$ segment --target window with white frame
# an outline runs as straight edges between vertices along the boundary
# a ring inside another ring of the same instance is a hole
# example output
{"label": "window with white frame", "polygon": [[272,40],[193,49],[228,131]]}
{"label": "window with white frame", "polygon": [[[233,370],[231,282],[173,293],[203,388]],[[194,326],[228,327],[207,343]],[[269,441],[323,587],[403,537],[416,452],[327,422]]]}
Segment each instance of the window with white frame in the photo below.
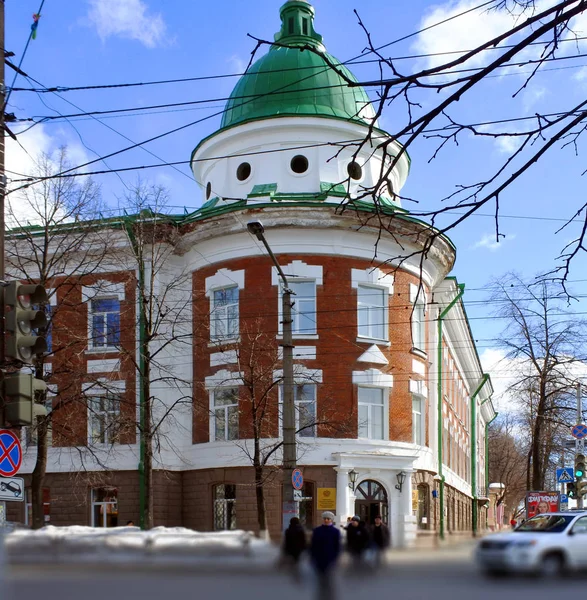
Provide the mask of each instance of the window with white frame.
{"label": "window with white frame", "polygon": [[363,337],[377,339],[387,339],[387,302],[388,294],[386,289],[363,285],[359,285],[357,289],[358,303],[358,336]]}
{"label": "window with white frame", "polygon": [[384,439],[384,424],[385,392],[383,388],[365,387],[359,386],[358,391],[358,437],[372,439]]}
{"label": "window with white frame", "polygon": [[89,305],[91,329],[90,336],[90,346],[93,348],[113,348],[118,346],[120,342],[120,299],[113,297],[111,298],[95,298],[91,300]]}
{"label": "window with white frame", "polygon": [[216,289],[211,292],[211,309],[210,324],[211,340],[233,339],[238,337],[239,331],[239,289],[238,285],[223,287],[225,288]]}
{"label": "window with white frame", "polygon": [[120,396],[108,392],[103,394],[93,396],[88,394],[89,426],[89,434],[90,442],[96,444],[115,444],[120,442],[121,425],[120,404]]}
{"label": "window with white frame", "polygon": [[422,396],[416,394],[412,394],[412,440],[414,444],[423,445],[423,427],[424,423],[423,418],[423,413],[425,404]]}
{"label": "window with white frame", "polygon": [[214,521],[213,525],[215,531],[232,530],[236,529],[236,484],[218,484],[214,486]]}
{"label": "window with white frame", "polygon": [[[313,383],[307,383],[303,384],[294,384],[294,397],[296,420],[295,426],[298,436],[303,437],[316,437],[316,390],[317,386]],[[280,408],[281,414],[283,409],[283,384],[280,387]]]}
{"label": "window with white frame", "polygon": [[293,306],[291,311],[292,317],[292,333],[295,335],[311,335],[316,334],[317,327],[316,314],[316,281],[289,281],[289,287],[292,292],[291,298]]}
{"label": "window with white frame", "polygon": [[239,435],[239,391],[237,387],[231,388],[217,388],[211,391],[212,415],[211,414],[212,422],[213,439],[216,441],[224,441],[237,440]]}
{"label": "window with white frame", "polygon": [[92,516],[92,527],[105,528],[114,527],[118,526],[118,493],[117,489],[111,488],[97,488],[91,490]]}

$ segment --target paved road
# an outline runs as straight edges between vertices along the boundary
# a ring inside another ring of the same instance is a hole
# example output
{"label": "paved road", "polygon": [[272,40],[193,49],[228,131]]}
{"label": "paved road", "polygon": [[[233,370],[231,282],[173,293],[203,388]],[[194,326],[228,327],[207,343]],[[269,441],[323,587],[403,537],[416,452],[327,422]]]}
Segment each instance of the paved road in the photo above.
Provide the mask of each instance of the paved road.
{"label": "paved road", "polygon": [[[33,569],[19,566],[9,571],[8,588],[0,591],[0,599],[6,600],[128,600],[135,597],[144,600],[172,600],[178,598],[222,600],[312,600],[315,596],[311,580],[307,578],[297,585],[282,574],[229,573],[217,568],[214,572],[190,573],[184,569],[114,570],[103,567],[93,569],[85,568],[46,567]],[[477,600],[502,600],[530,598],[537,600],[583,596],[587,587],[587,577],[576,577],[559,581],[547,581],[529,578],[488,581],[478,574],[469,558],[452,557],[431,561],[427,559],[404,557],[375,577],[357,570],[337,575],[337,600],[356,600],[360,598],[392,598],[404,600],[463,600],[473,597]]]}

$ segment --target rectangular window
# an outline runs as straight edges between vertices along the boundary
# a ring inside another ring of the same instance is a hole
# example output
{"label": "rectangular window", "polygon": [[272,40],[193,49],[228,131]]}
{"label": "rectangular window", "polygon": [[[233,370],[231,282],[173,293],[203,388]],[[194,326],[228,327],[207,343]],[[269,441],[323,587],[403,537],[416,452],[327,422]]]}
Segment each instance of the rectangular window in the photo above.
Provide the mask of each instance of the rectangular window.
{"label": "rectangular window", "polygon": [[227,530],[232,530],[236,529],[236,485],[232,484],[219,484],[214,486],[214,530],[218,531]]}
{"label": "rectangular window", "polygon": [[[294,387],[294,398],[296,418],[295,428],[299,437],[316,437],[316,384],[296,384]],[[283,405],[283,385],[280,385],[280,412],[282,415]]]}
{"label": "rectangular window", "polygon": [[220,388],[213,391],[213,419],[214,441],[222,441],[237,440],[239,432],[239,417],[238,388]]}
{"label": "rectangular window", "polygon": [[[33,525],[32,504],[32,489],[28,487],[25,491],[25,525],[30,527]],[[50,521],[50,492],[49,488],[42,488],[43,506],[43,520],[47,525]]]}
{"label": "rectangular window", "polygon": [[225,288],[214,290],[212,297],[211,324],[211,339],[215,340],[232,339],[238,337],[239,331],[239,289],[237,285]]}
{"label": "rectangular window", "polygon": [[412,395],[412,436],[414,444],[423,445],[423,405],[424,407],[423,397],[416,395]]}
{"label": "rectangular window", "polygon": [[384,390],[381,388],[376,388],[358,387],[358,416],[359,420],[358,427],[358,437],[372,439],[384,439]]}
{"label": "rectangular window", "polygon": [[120,413],[120,397],[108,394],[98,396],[89,397],[88,401],[90,428],[90,442],[96,444],[112,444],[119,443],[121,426]]}
{"label": "rectangular window", "polygon": [[102,298],[92,300],[90,304],[91,326],[91,346],[94,348],[112,348],[118,346],[120,342],[120,301],[116,298]]}
{"label": "rectangular window", "polygon": [[316,320],[316,285],[315,281],[297,281],[289,283],[289,287],[293,293],[291,297],[293,305],[292,310],[292,332],[299,335],[310,334],[315,334],[317,325]]}
{"label": "rectangular window", "polygon": [[426,349],[425,342],[425,306],[424,302],[418,300],[413,306],[412,315],[412,340],[413,348],[423,351]]}
{"label": "rectangular window", "polygon": [[386,309],[387,293],[384,289],[359,285],[358,288],[358,335],[362,337],[381,339],[387,339],[387,313]]}
{"label": "rectangular window", "polygon": [[311,530],[314,526],[314,483],[306,481],[304,481],[302,489],[302,497],[298,505],[300,522],[303,527]]}
{"label": "rectangular window", "polygon": [[304,18],[302,20],[302,31],[303,35],[308,35],[308,20]]}
{"label": "rectangular window", "polygon": [[92,527],[108,528],[118,526],[118,513],[117,490],[113,488],[99,488],[91,490],[92,500]]}

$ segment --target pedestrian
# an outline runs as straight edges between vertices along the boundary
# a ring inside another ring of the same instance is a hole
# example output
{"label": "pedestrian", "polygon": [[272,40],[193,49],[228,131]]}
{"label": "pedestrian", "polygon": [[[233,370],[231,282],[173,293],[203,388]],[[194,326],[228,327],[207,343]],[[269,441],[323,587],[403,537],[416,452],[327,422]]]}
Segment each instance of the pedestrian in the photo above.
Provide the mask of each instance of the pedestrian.
{"label": "pedestrian", "polygon": [[322,514],[323,524],[313,530],[310,552],[312,563],[318,578],[318,594],[317,598],[320,600],[334,600],[334,591],[332,578],[332,574],[340,553],[341,534],[338,528],[333,526],[334,515],[331,511],[327,511]]}
{"label": "pedestrian", "polygon": [[365,524],[358,516],[353,516],[347,530],[347,549],[352,558],[352,559],[356,566],[360,566],[365,551],[369,547],[370,536]]}
{"label": "pedestrian", "polygon": [[382,521],[381,515],[377,515],[374,520],[374,524],[371,533],[372,546],[375,551],[375,568],[379,567],[382,561],[383,554],[390,544],[390,535],[388,527]]}
{"label": "pedestrian", "polygon": [[300,557],[306,548],[306,534],[300,522],[300,518],[292,517],[288,528],[285,532],[284,538],[283,551],[284,562],[287,567],[291,569],[292,574],[296,580],[299,576],[299,563]]}
{"label": "pedestrian", "polygon": [[514,530],[517,525],[517,522],[515,518],[512,518],[510,521],[510,525]]}

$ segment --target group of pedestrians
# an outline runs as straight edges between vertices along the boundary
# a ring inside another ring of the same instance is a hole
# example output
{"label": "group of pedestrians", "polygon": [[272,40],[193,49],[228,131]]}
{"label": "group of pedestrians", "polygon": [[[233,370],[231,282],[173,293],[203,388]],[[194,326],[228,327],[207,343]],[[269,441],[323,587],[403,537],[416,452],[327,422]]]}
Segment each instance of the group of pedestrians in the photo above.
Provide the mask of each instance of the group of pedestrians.
{"label": "group of pedestrians", "polygon": [[[328,600],[333,597],[332,574],[342,550],[342,538],[341,531],[334,524],[334,513],[327,511],[322,514],[323,523],[313,530],[309,549],[310,559],[318,580],[318,597],[322,600]],[[354,516],[346,526],[346,545],[355,565],[376,567],[380,565],[381,554],[390,545],[390,537],[388,527],[382,522],[381,515],[375,518],[373,526],[369,528],[359,517]],[[307,548],[306,534],[298,518],[294,517],[285,533],[283,549],[285,558],[291,565],[295,576],[299,577],[298,564],[301,556]],[[369,563],[366,559],[368,553],[374,559]]]}

